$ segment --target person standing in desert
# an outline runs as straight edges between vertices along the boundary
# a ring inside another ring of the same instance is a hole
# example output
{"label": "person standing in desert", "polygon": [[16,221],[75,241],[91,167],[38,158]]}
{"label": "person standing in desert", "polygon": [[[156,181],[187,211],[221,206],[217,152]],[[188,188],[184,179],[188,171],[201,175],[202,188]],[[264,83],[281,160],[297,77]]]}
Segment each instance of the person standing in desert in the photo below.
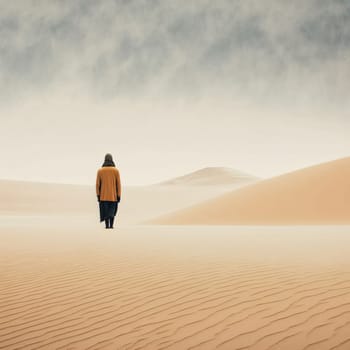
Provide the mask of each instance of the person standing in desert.
{"label": "person standing in desert", "polygon": [[107,153],[105,157],[104,163],[97,173],[96,184],[96,190],[97,198],[99,203],[100,215],[100,222],[105,221],[105,225],[106,229],[113,229],[114,219],[117,213],[118,207],[121,197],[121,184],[119,171],[116,167],[111,154]]}

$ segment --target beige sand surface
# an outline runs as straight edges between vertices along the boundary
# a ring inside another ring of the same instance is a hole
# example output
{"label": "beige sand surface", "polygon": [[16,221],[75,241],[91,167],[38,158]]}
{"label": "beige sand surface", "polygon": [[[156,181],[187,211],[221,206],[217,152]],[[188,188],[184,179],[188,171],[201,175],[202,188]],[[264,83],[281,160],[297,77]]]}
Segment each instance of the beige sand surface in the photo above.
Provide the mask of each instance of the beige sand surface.
{"label": "beige sand surface", "polygon": [[72,217],[1,216],[0,221],[0,349],[186,349],[319,350],[330,349],[349,350],[350,343],[350,227],[240,227],[210,226],[204,227],[122,226],[114,230],[104,230],[95,222]]}
{"label": "beige sand surface", "polygon": [[277,177],[259,182],[205,202],[166,216],[161,217],[152,222],[162,224],[246,224],[250,225],[287,224],[350,224],[350,157],[303,169]]}

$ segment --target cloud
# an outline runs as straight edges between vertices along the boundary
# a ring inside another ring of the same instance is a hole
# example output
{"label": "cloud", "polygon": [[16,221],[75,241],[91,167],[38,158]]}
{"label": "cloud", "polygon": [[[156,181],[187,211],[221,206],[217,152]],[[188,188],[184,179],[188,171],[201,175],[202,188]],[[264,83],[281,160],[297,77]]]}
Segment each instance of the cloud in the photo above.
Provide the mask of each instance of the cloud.
{"label": "cloud", "polygon": [[307,96],[324,102],[325,97],[335,103],[344,102],[349,88],[350,26],[350,2],[338,0],[332,1],[319,0],[284,2],[273,0],[264,1],[254,0],[215,1],[197,0],[158,1],[154,0],[106,0],[98,2],[87,0],[68,1],[40,0],[25,1],[15,0],[2,5],[0,17],[0,89],[5,92],[3,99],[45,91],[52,88],[66,88],[78,86],[84,93],[101,98],[127,97],[148,95],[174,97],[218,95],[264,99],[275,99],[276,94],[283,98],[302,101]]}

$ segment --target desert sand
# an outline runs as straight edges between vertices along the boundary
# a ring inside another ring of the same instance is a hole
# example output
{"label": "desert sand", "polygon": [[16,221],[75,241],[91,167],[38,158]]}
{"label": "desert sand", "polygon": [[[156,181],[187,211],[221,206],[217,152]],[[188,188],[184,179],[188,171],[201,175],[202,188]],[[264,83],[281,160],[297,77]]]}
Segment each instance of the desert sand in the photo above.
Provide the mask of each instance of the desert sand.
{"label": "desert sand", "polygon": [[[106,230],[99,223],[94,187],[1,181],[0,186],[1,200],[0,209],[0,349],[178,349],[327,350],[349,350],[350,343],[350,226],[312,225],[305,226],[143,225],[141,221],[205,201],[211,202],[213,197],[231,196],[232,187],[207,185],[171,184],[156,186],[125,188],[115,230]],[[342,179],[334,169],[348,164],[346,160],[326,165],[329,172],[323,172],[323,184],[335,176],[332,187],[336,190]],[[235,191],[240,193],[269,184],[269,179]],[[289,173],[288,178],[294,181],[296,176]],[[298,174],[310,174],[305,169]]]}
{"label": "desert sand", "polygon": [[211,224],[215,225],[230,224],[264,225],[337,224],[350,224],[350,157],[302,169],[270,179],[258,182],[249,186],[231,192],[197,205],[184,209],[172,214],[164,216],[152,222],[161,224],[200,224],[204,225]]}
{"label": "desert sand", "polygon": [[1,219],[1,248],[0,349],[252,349],[257,350],[350,349],[350,258],[348,252],[350,237],[348,227],[270,227],[260,228],[211,226],[203,227],[126,226],[111,230],[105,230],[95,224],[78,219],[22,217]]}

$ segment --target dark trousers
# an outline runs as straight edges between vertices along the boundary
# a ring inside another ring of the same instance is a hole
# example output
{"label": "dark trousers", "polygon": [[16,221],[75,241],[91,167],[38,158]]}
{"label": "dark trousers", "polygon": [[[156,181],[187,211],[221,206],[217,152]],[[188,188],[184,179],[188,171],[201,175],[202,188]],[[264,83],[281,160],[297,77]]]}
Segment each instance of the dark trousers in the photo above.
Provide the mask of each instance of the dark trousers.
{"label": "dark trousers", "polygon": [[110,217],[105,219],[105,224],[106,228],[113,228],[114,218],[115,217]]}

